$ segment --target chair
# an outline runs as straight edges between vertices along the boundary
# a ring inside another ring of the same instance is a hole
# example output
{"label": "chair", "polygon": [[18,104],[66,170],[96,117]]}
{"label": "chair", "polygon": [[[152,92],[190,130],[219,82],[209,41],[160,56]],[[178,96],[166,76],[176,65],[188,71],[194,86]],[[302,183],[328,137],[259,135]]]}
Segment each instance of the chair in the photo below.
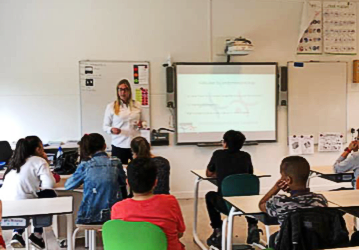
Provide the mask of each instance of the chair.
{"label": "chair", "polygon": [[5,162],[5,164],[7,164],[11,157],[13,152],[10,145],[8,141],[0,141],[0,164],[1,162]]}
{"label": "chair", "polygon": [[[91,225],[87,224],[76,224],[76,228],[72,236],[72,243],[73,249],[76,249],[75,245],[76,241],[76,236],[79,231],[85,231],[85,237],[86,239],[88,235],[88,244],[89,250],[95,250],[96,248],[96,234],[97,232],[102,230],[103,225],[101,224],[95,224]],[[85,247],[87,247],[87,242],[86,240]]]}
{"label": "chair", "polygon": [[[259,195],[260,184],[259,179],[257,176],[249,174],[236,174],[232,175],[226,177],[222,182],[221,188],[223,197],[242,196]],[[228,234],[232,236],[233,226],[233,217],[236,215],[242,215],[242,212],[234,212],[234,208],[228,203],[227,204],[230,212],[227,218],[223,221],[222,232],[222,250],[226,249],[225,234],[226,236],[227,220],[228,222]],[[231,240],[228,239],[233,237],[228,237],[227,245],[229,249],[232,244]],[[253,249],[248,245],[246,249]]]}
{"label": "chair", "polygon": [[120,220],[112,220],[106,222],[103,226],[103,238],[104,250],[141,250],[139,249],[148,250],[167,250],[167,239],[165,233],[157,226],[148,222],[128,222]]}
{"label": "chair", "polygon": [[286,219],[282,224],[277,244],[275,247],[276,250],[282,250],[287,249],[300,250],[304,249],[308,250],[313,249],[321,249],[345,247],[349,246],[349,234],[345,222],[343,218],[344,212],[341,211],[334,208],[329,208],[317,207],[315,208],[299,209],[294,212],[290,213]]}

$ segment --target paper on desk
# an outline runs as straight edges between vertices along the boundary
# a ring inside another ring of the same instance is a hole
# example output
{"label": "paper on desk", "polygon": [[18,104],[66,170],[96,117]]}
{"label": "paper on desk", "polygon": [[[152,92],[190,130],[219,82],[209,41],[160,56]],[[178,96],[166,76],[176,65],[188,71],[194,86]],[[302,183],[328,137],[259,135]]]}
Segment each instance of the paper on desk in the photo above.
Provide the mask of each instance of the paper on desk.
{"label": "paper on desk", "polygon": [[323,152],[327,152],[340,151],[342,150],[343,142],[343,135],[340,133],[322,133],[319,135],[318,144],[318,151]]}

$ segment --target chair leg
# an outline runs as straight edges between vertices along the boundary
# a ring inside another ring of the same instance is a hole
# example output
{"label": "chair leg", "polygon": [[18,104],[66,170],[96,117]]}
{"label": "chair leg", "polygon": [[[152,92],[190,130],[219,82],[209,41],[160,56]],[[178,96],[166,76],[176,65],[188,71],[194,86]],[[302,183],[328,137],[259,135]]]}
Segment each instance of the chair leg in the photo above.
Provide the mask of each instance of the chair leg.
{"label": "chair leg", "polygon": [[75,248],[76,236],[79,230],[79,228],[76,228],[74,232],[73,231],[72,240],[72,244],[74,250]]}
{"label": "chair leg", "polygon": [[222,241],[221,246],[222,244],[222,249],[225,250],[226,248],[226,235],[227,223],[227,219],[226,217],[223,221],[222,228]]}
{"label": "chair leg", "polygon": [[227,248],[225,249],[230,250],[232,249],[232,242],[233,226],[233,213],[235,212],[235,208],[233,207],[232,207],[229,214],[227,218],[228,218],[228,222],[227,237]]}
{"label": "chair leg", "polygon": [[26,250],[29,250],[30,249],[29,244],[29,231],[28,231],[30,226],[26,228],[25,229],[25,238]]}
{"label": "chair leg", "polygon": [[267,245],[269,248],[269,244],[270,232],[270,227],[267,225],[265,225],[266,234],[267,240]]}
{"label": "chair leg", "polygon": [[89,231],[87,230],[84,231],[85,239],[85,248],[88,248],[89,246]]}
{"label": "chair leg", "polygon": [[92,241],[91,246],[92,244],[91,250],[96,250],[96,230],[91,230],[90,232],[92,235]]}
{"label": "chair leg", "polygon": [[46,230],[47,229],[43,228],[43,235],[42,235],[44,240],[45,246],[45,250],[49,249],[47,247],[47,243]]}

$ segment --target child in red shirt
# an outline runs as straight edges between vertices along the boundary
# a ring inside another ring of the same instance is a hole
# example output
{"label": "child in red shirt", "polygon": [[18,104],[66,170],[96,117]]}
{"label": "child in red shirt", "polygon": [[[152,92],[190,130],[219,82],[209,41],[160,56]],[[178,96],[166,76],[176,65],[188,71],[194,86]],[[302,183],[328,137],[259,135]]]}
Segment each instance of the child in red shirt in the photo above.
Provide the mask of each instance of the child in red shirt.
{"label": "child in red shirt", "polygon": [[178,239],[182,237],[185,230],[185,225],[180,207],[175,197],[171,195],[154,195],[153,190],[157,182],[156,178],[157,174],[157,170],[156,167],[150,159],[140,158],[136,158],[127,169],[128,183],[133,192],[134,197],[132,198],[126,199],[113,205],[111,215],[111,219],[120,219],[126,221],[130,221],[137,222],[144,221],[152,223],[158,226],[163,230],[167,237],[167,250],[184,250],[185,248],[183,244]]}

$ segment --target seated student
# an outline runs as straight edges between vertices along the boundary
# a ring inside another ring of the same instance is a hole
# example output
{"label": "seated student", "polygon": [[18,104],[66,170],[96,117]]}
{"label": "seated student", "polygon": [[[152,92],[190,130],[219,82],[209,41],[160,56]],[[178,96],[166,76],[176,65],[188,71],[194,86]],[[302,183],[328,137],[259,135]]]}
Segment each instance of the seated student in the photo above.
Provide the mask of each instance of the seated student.
{"label": "seated student", "polygon": [[[6,247],[2,234],[2,230],[0,225],[0,250],[5,250],[6,248]],[[2,202],[0,199],[0,223],[2,219]]]}
{"label": "seated student", "polygon": [[[334,165],[334,169],[335,173],[342,173],[347,172],[352,170],[354,171],[355,179],[353,179],[352,183],[353,187],[355,187],[356,179],[358,178],[359,174],[359,158],[358,147],[359,145],[358,141],[352,141],[337,160]],[[350,154],[351,153],[352,153],[350,157],[348,158],[347,158]]]}
{"label": "seated student", "polygon": [[84,190],[82,202],[79,209],[76,222],[78,224],[101,224],[110,219],[110,211],[113,204],[122,199],[120,190],[120,186],[125,180],[125,174],[120,160],[116,158],[109,158],[105,151],[106,147],[105,141],[102,135],[95,133],[83,136],[80,143],[80,153],[82,160],[74,174],[65,182],[65,190],[71,190],[83,185]]}
{"label": "seated student", "polygon": [[[47,161],[47,157],[40,139],[36,136],[29,136],[24,139],[20,139],[17,144],[9,165],[4,175],[4,180],[2,188],[0,190],[0,196],[1,200],[15,200],[39,198],[55,197],[56,193],[51,190],[46,190],[39,192],[42,189],[49,189],[53,188],[55,184],[55,180],[51,172]],[[43,228],[35,228],[34,233],[30,235],[29,240],[35,246],[41,249],[45,248],[45,244],[42,236],[43,232]],[[25,242],[22,237],[24,230],[22,229],[14,230],[11,245],[14,248],[25,248]]]}
{"label": "seated student", "polygon": [[153,155],[150,150],[150,145],[146,139],[142,137],[135,137],[131,142],[131,149],[133,153],[133,158],[150,158],[154,163],[157,167],[157,179],[158,181],[156,186],[154,190],[154,194],[169,194],[170,189],[169,185],[170,169],[170,164],[168,160],[162,157]]}
{"label": "seated student", "polygon": [[[208,165],[206,175],[209,177],[216,177],[218,185],[218,192],[211,191],[207,193],[205,198],[206,200],[207,208],[213,230],[214,230],[211,236],[207,240],[207,244],[217,247],[221,246],[221,238],[222,226],[221,213],[228,214],[229,211],[221,193],[221,185],[223,180],[228,176],[236,174],[253,174],[253,168],[250,155],[246,152],[240,150],[242,147],[246,139],[244,135],[239,131],[229,130],[224,134],[222,142],[223,148],[214,152]],[[257,225],[258,221],[254,218],[246,217],[248,224],[247,243],[259,242],[259,234],[260,230]]]}
{"label": "seated student", "polygon": [[[308,162],[305,158],[298,156],[290,156],[283,159],[280,168],[281,177],[272,188],[261,200],[259,204],[259,207],[261,211],[265,212],[272,217],[277,217],[280,224],[282,225],[288,214],[300,208],[327,207],[328,203],[326,199],[323,195],[310,192],[310,189],[305,186],[307,182],[310,170],[310,166]],[[275,247],[278,241],[279,232],[275,232],[270,238],[269,247]],[[277,195],[280,190],[287,192],[290,192],[290,197],[283,195]]]}
{"label": "seated student", "polygon": [[132,161],[132,164],[127,167],[128,183],[134,194],[133,198],[130,198],[117,203],[112,208],[111,219],[120,219],[126,221],[130,221],[137,222],[144,221],[152,223],[158,226],[163,230],[167,237],[168,250],[185,250],[184,246],[178,239],[182,237],[185,230],[185,226],[180,207],[175,197],[171,195],[154,195],[153,192],[157,181],[156,180],[157,172],[155,163],[147,158],[137,158]]}

